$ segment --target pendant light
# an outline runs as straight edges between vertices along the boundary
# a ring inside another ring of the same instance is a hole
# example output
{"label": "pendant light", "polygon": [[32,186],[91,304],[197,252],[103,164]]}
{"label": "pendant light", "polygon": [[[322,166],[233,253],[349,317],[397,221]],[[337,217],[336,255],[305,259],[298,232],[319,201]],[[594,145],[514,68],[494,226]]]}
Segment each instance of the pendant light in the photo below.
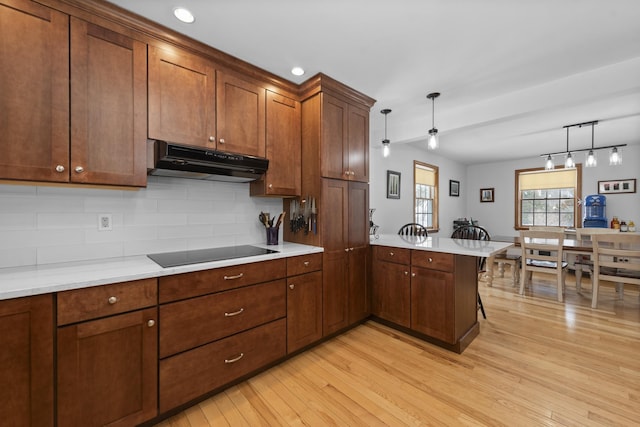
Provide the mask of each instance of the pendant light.
{"label": "pendant light", "polygon": [[382,141],[383,149],[383,157],[388,157],[390,153],[390,142],[388,138],[387,137],[387,115],[393,110],[389,109],[385,109],[381,110],[381,112],[385,117],[385,137]]}
{"label": "pendant light", "polygon": [[595,122],[591,122],[592,132],[592,141],[591,148],[588,152],[585,159],[585,167],[596,167],[597,165],[597,158],[594,151],[594,128]]}
{"label": "pendant light", "polygon": [[428,149],[434,150],[438,149],[439,145],[438,130],[434,124],[435,99],[435,98],[439,97],[441,93],[435,92],[427,95],[427,98],[432,100],[432,127],[429,131],[429,136],[427,146]]}
{"label": "pendant light", "polygon": [[622,158],[621,154],[618,150],[617,147],[613,147],[610,154],[609,160],[609,164],[612,166],[617,166],[622,164]]}
{"label": "pendant light", "polygon": [[547,157],[545,165],[545,170],[554,170],[555,166],[551,155],[549,154]]}
{"label": "pendant light", "polygon": [[569,127],[567,127],[567,153],[565,163],[565,168],[569,169],[571,168],[575,168],[575,163],[569,150]]}

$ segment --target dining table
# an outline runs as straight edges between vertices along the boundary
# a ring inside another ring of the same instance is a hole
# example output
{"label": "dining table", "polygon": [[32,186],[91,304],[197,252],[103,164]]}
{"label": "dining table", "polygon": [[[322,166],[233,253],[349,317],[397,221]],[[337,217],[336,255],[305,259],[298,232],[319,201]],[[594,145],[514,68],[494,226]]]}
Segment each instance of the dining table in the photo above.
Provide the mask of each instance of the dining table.
{"label": "dining table", "polygon": [[[585,239],[563,239],[563,252],[567,255],[566,262],[574,269],[576,277],[576,286],[579,292],[581,288],[582,268],[582,264],[577,261],[579,256],[590,256],[593,252],[593,245],[591,240]],[[495,254],[487,257],[486,276],[486,282],[487,286],[491,287],[493,283],[495,258]],[[496,235],[491,238],[492,241],[510,243],[515,247],[520,248],[520,236],[516,236]],[[542,243],[546,240],[551,244],[557,244],[557,240],[553,239],[536,239]]]}

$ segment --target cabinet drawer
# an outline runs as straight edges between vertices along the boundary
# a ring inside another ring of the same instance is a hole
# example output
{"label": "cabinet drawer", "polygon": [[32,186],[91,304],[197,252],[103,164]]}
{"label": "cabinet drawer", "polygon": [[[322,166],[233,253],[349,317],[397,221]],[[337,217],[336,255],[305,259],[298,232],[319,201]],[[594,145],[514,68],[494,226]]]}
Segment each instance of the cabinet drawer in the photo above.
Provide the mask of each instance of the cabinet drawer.
{"label": "cabinet drawer", "polygon": [[411,259],[410,255],[411,251],[408,249],[384,246],[374,246],[374,256],[377,261],[384,261],[397,263],[404,264],[409,264]]}
{"label": "cabinet drawer", "polygon": [[286,259],[282,259],[244,264],[190,273],[181,274],[163,277],[159,279],[159,303],[164,303],[236,288],[269,281],[286,277]]}
{"label": "cabinet drawer", "polygon": [[293,257],[287,258],[287,276],[292,276],[317,271],[322,269],[322,253],[318,253],[316,254],[312,254]]}
{"label": "cabinet drawer", "polygon": [[125,312],[133,310],[152,306],[157,304],[157,279],[153,278],[107,285],[60,292],[57,295],[57,324],[62,325]]}
{"label": "cabinet drawer", "polygon": [[160,377],[159,381],[160,395],[160,412],[165,412],[254,371],[285,356],[286,348],[286,319],[281,319],[230,337],[160,361]]}
{"label": "cabinet drawer", "polygon": [[241,288],[164,305],[160,306],[160,358],[166,357],[219,339],[286,316],[286,281],[282,280]]}
{"label": "cabinet drawer", "polygon": [[435,252],[413,250],[411,256],[411,265],[431,269],[450,272],[454,271],[454,254]]}

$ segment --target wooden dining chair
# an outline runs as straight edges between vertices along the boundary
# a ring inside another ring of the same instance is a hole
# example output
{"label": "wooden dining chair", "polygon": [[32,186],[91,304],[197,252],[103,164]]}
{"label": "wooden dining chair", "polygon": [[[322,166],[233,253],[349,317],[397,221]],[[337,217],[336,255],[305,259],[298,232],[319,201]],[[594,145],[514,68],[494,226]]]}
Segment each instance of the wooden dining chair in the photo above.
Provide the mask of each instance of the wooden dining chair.
{"label": "wooden dining chair", "polygon": [[640,234],[615,233],[617,234],[596,234],[592,236],[593,246],[593,278],[592,307],[597,309],[600,281],[605,280],[620,284],[619,293],[619,297],[623,299],[623,290],[624,284],[634,284],[640,286]]}
{"label": "wooden dining chair", "polygon": [[420,224],[416,223],[409,223],[402,226],[398,231],[398,235],[405,236],[414,236],[427,237],[428,233],[427,228]]}
{"label": "wooden dining chair", "polygon": [[524,295],[524,287],[532,282],[533,272],[552,274],[556,275],[557,291],[557,300],[562,303],[565,284],[565,279],[568,263],[563,260],[564,230],[552,231],[540,231],[522,230],[520,233],[520,242],[522,253],[521,280],[519,293]]}
{"label": "wooden dining chair", "polygon": [[[589,272],[591,277],[592,291],[593,289],[593,261],[591,255],[577,254],[575,261],[575,266],[576,288],[579,293],[581,291],[582,275],[585,271]],[[611,234],[618,233],[620,229],[590,227],[576,228],[576,240],[580,241],[585,240],[593,240],[592,236],[596,234]]]}

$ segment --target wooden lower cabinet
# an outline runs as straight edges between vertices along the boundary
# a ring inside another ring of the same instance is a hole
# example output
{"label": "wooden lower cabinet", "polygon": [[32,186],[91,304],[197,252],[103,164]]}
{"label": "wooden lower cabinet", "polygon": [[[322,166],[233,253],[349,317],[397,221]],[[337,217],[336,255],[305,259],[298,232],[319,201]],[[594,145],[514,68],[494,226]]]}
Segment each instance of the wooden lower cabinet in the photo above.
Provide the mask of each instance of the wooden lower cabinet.
{"label": "wooden lower cabinet", "polygon": [[0,424],[7,426],[54,426],[54,396],[53,341],[54,337],[53,308],[53,296],[45,295],[0,301],[0,377],[2,385],[0,389]]}
{"label": "wooden lower cabinet", "polygon": [[454,286],[453,273],[437,271],[418,267],[412,267],[411,290],[411,329],[451,344],[455,343],[454,304]]}
{"label": "wooden lower cabinet", "polygon": [[132,426],[157,416],[157,339],[157,309],[155,307],[58,328],[58,346],[57,350],[58,366],[57,388],[58,426]]}
{"label": "wooden lower cabinet", "polygon": [[370,260],[369,255],[369,248],[365,246],[355,248],[349,252],[349,273],[348,302],[348,320],[350,325],[356,324],[369,316],[370,312],[370,293],[367,286],[368,278],[367,274]]}
{"label": "wooden lower cabinet", "polygon": [[160,361],[160,412],[165,412],[199,397],[281,358],[286,355],[286,319],[280,319],[275,321],[177,355]]}
{"label": "wooden lower cabinet", "polygon": [[287,353],[291,353],[322,338],[322,270],[310,273],[304,274],[287,279]]}
{"label": "wooden lower cabinet", "polygon": [[[372,305],[371,310],[373,315],[392,322],[407,328],[411,326],[411,287],[410,268],[408,265],[382,261],[376,261],[373,268]],[[374,247],[374,251],[379,249],[379,247]]]}

